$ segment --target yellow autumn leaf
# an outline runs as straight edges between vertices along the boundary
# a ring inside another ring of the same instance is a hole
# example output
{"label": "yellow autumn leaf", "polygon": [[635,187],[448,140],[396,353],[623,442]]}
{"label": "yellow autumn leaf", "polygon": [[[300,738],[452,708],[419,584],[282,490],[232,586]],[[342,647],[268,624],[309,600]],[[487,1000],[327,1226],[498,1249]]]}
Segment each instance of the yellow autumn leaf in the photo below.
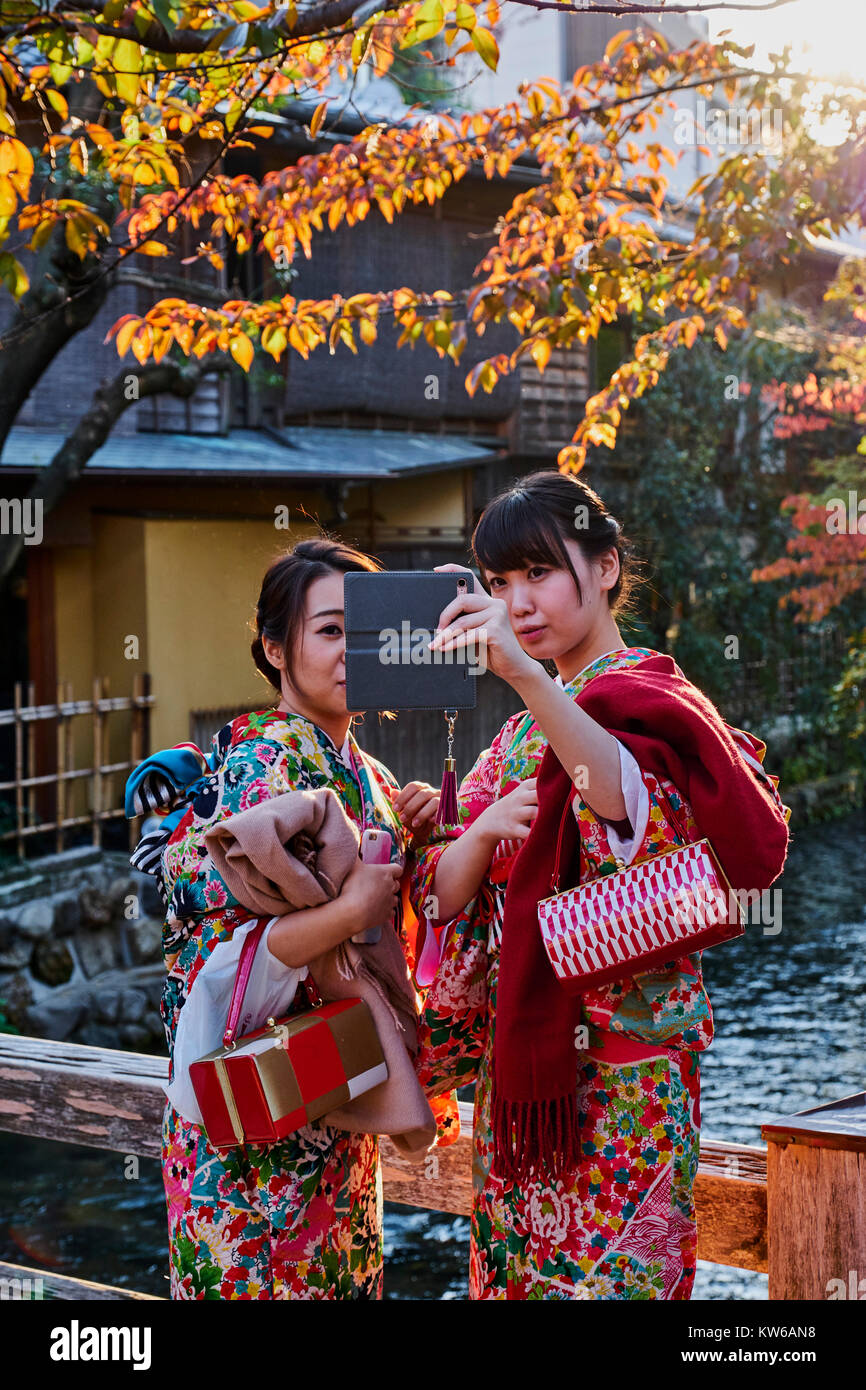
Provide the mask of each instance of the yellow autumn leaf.
{"label": "yellow autumn leaf", "polygon": [[487,29],[475,27],[470,34],[472,44],[487,66],[495,71],[497,67],[499,58],[499,50],[497,42],[493,34]]}
{"label": "yellow autumn leaf", "polygon": [[18,204],[17,196],[10,179],[4,175],[0,175],[0,216],[10,217],[14,214]]}
{"label": "yellow autumn leaf", "polygon": [[118,96],[129,105],[135,104],[139,91],[139,76],[141,69],[142,52],[138,44],[129,39],[119,39],[114,46],[112,56],[112,65],[115,75]]}
{"label": "yellow autumn leaf", "polygon": [[130,316],[126,322],[122,322],[116,334],[116,346],[118,353],[121,357],[125,355],[128,350],[132,340],[139,327],[141,320],[136,316]]}
{"label": "yellow autumn leaf", "polygon": [[282,352],[286,349],[288,342],[285,331],[281,325],[271,324],[262,332],[262,348],[279,361]]}
{"label": "yellow autumn leaf", "polygon": [[4,283],[14,299],[18,299],[29,289],[29,279],[26,272],[20,262],[8,252],[1,252],[0,257],[0,282]]}
{"label": "yellow autumn leaf", "polygon": [[233,359],[245,372],[249,371],[254,357],[254,347],[250,338],[243,332],[232,337],[229,342],[229,352]]}
{"label": "yellow autumn leaf", "polygon": [[157,335],[153,350],[153,358],[154,362],[159,363],[171,348],[173,340],[173,335],[169,332],[162,332]]}
{"label": "yellow autumn leaf", "polygon": [[27,146],[15,137],[0,144],[0,174],[22,174],[29,179],[33,172],[34,166],[33,156]]}
{"label": "yellow autumn leaf", "polygon": [[139,324],[131,344],[133,354],[140,364],[144,364],[149,357],[153,344],[153,335],[151,327],[145,320]]}
{"label": "yellow autumn leaf", "polygon": [[65,225],[65,239],[68,247],[72,250],[83,260],[87,253],[89,246],[89,238],[87,232],[82,226],[81,221],[75,218],[69,218]]}
{"label": "yellow autumn leaf", "polygon": [[306,359],[309,355],[309,348],[307,343],[300,331],[297,325],[293,323],[289,329],[289,341],[292,347],[301,355]]}
{"label": "yellow autumn leaf", "polygon": [[52,88],[48,88],[45,94],[49,103],[60,116],[65,120],[68,116],[68,103],[62,93]]}
{"label": "yellow autumn leaf", "polygon": [[544,339],[540,339],[533,344],[530,350],[532,358],[540,372],[543,372],[550,359],[551,353],[551,345],[549,341]]}
{"label": "yellow autumn leaf", "polygon": [[318,105],[310,122],[310,133],[314,138],[321,126],[329,104],[326,99]]}

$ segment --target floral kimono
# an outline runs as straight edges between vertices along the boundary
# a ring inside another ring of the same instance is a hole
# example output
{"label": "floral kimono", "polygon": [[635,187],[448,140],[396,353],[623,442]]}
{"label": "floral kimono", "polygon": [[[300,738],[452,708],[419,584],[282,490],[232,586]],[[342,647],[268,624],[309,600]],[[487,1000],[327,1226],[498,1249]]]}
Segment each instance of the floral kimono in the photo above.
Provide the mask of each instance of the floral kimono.
{"label": "floral kimono", "polygon": [[[309,1124],[275,1145],[236,1147],[221,1154],[211,1147],[201,1126],[184,1119],[169,1101],[164,1112],[162,1158],[170,1241],[170,1291],[173,1299],[376,1299],[382,1297],[383,1203],[377,1137]],[[363,785],[368,825],[388,830],[399,854],[405,851],[404,834],[391,802],[400,787],[382,763],[361,753],[350,732],[343,751],[317,726],[299,715],[269,708],[238,717],[215,735],[209,773],[188,790],[186,810],[165,843],[157,876],[167,908],[163,939],[167,975],[160,1007],[171,1057],[179,1014],[199,971],[216,945],[256,916],[238,903],[215,868],[204,843],[204,832],[216,823],[285,790],[330,787],[337,793],[349,817],[360,827],[363,813],[357,780],[343,753],[352,748]],[[453,1097],[433,1102],[440,1136],[455,1137],[459,1127]],[[401,913],[397,925],[410,968],[415,962]],[[299,997],[292,1008],[305,1007]]]}
{"label": "floral kimono", "polygon": [[[702,979],[700,953],[681,957],[662,969],[602,985],[582,995],[577,1082],[583,1161],[574,1179],[518,1184],[491,1174],[491,1083],[502,916],[509,864],[520,844],[501,841],[478,893],[443,933],[442,958],[422,1016],[419,1076],[430,1095],[476,1080],[469,1295],[471,1299],[689,1299],[695,1275],[697,1238],[693,1192],[699,1149],[699,1057],[713,1037],[712,1011]],[[439,855],[490,803],[536,773],[548,744],[525,710],[509,719],[463,780],[459,793],[461,827],[439,834],[417,855],[411,897],[419,912],[429,896]],[[583,850],[582,880],[616,868],[621,849],[620,837],[584,803],[579,793],[574,803]],[[633,764],[648,792],[649,810],[644,833],[636,834],[626,858],[634,862],[680,842],[662,807],[657,777]],[[604,654],[563,687],[574,697],[598,674],[631,667],[654,651],[632,647]],[[661,779],[673,807],[683,815],[690,839],[700,836],[690,807],[669,779]],[[765,745],[746,735],[762,757]]]}

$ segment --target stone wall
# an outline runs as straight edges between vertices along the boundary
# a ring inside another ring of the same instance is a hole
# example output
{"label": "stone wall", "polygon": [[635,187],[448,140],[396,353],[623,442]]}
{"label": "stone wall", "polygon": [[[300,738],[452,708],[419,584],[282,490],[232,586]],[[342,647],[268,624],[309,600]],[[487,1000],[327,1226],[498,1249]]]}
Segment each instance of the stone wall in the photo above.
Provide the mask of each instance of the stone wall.
{"label": "stone wall", "polygon": [[21,1033],[96,1046],[165,1054],[166,1048],[158,1004],[165,973],[161,947],[163,909],[152,878],[131,869],[126,855],[85,848],[14,866],[0,884],[0,1008]]}
{"label": "stone wall", "polygon": [[830,820],[840,817],[866,805],[866,775],[862,768],[854,767],[834,775],[786,787],[784,783],[780,788],[783,802],[792,808],[791,825],[798,828],[809,823]]}

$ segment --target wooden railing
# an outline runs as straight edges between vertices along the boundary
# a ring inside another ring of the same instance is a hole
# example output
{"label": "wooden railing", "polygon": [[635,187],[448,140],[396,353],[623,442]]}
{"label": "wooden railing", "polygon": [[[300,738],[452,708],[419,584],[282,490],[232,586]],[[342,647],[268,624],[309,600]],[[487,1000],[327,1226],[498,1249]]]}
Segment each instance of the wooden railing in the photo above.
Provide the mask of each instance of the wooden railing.
{"label": "wooden railing", "polygon": [[[147,1157],[159,1157],[168,1063],[165,1058],[12,1035],[0,1035],[0,1130]],[[760,1148],[708,1142],[703,1145],[696,1189],[699,1223],[699,1255],[705,1259],[759,1271],[767,1271],[766,1157]],[[414,1166],[401,1157],[386,1137],[381,1142],[385,1199],[418,1207],[468,1216],[472,1201],[472,1106],[461,1102],[461,1137],[452,1145],[432,1153],[424,1163]],[[18,1275],[40,1276],[59,1297],[70,1297],[71,1280],[64,1279],[65,1295],[50,1272],[14,1269]],[[104,1297],[120,1297],[122,1293],[107,1287]],[[15,1267],[0,1267],[1,1278]]]}
{"label": "wooden railing", "polygon": [[[148,673],[134,675],[132,696],[109,697],[107,678],[94,677],[92,699],[73,700],[71,681],[58,683],[56,703],[36,705],[33,684],[27,686],[26,703],[23,683],[15,683],[13,708],[0,710],[0,727],[14,728],[14,778],[0,783],[0,801],[6,800],[2,793],[14,792],[15,828],[0,834],[0,842],[15,839],[18,856],[24,859],[26,839],[54,831],[56,852],[64,850],[67,830],[89,824],[94,846],[101,846],[104,821],[125,817],[122,792],[116,802],[110,793],[114,774],[130,772],[146,754],[149,742],[147,719],[153,701]],[[117,712],[132,712],[128,760],[107,763],[110,715]],[[85,717],[91,728],[91,766],[74,767],[72,719]],[[73,785],[84,778],[90,783],[89,809],[83,814],[70,814]],[[39,789],[54,788],[50,802],[54,819],[38,812],[37,797]],[[139,837],[139,818],[130,821],[130,849]],[[40,727],[47,723],[56,726],[51,744],[40,735],[51,732]],[[38,765],[50,767],[50,771],[38,775]]]}
{"label": "wooden railing", "polygon": [[[770,1274],[770,1298],[827,1297],[827,1293],[791,1291],[803,1287],[803,1263],[790,1258],[796,1240],[828,1251],[828,1268],[810,1266],[813,1287],[822,1290],[838,1264],[842,1279],[852,1269],[866,1271],[866,1222],[863,1217],[862,1182],[866,1151],[866,1095],[858,1095],[764,1127],[771,1155],[769,1190],[767,1152],[757,1147],[703,1140],[694,1191],[698,1221],[698,1257],[712,1262]],[[147,1157],[159,1157],[168,1065],[165,1058],[0,1033],[0,1130]],[[472,1105],[460,1103],[462,1136],[451,1146],[432,1152],[423,1163],[414,1166],[401,1157],[387,1138],[380,1140],[385,1199],[417,1207],[468,1216],[472,1202]],[[67,1298],[145,1298],[149,1296],[56,1275],[50,1272],[0,1264],[0,1278],[39,1278],[55,1297]],[[815,1161],[804,1165],[802,1148],[791,1158],[785,1155],[790,1144],[819,1147]],[[797,1187],[796,1173],[808,1169],[809,1188]]]}

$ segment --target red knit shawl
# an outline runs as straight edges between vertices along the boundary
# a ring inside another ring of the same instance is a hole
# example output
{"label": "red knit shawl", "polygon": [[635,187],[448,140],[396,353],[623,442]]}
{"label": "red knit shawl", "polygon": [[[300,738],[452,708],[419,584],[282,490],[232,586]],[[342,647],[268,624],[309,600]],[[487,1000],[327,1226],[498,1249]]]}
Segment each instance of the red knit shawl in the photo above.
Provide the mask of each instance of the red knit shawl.
{"label": "red knit shawl", "polygon": [[[537,773],[538,815],[512,866],[504,906],[493,1058],[493,1172],[523,1182],[546,1173],[553,1178],[575,1173],[579,1160],[575,1028],[580,1020],[580,996],[567,991],[555,976],[544,949],[537,917],[537,901],[551,894],[557,836],[567,802],[577,794],[571,778],[548,745]],[[788,847],[788,827],[776,801],[745,760],[711,700],[678,672],[671,657],[659,654],[619,671],[598,674],[575,696],[579,706],[630,749],[642,769],[670,779],[691,805],[702,836],[708,837],[733,888],[765,891],[782,871]],[[572,862],[580,834],[572,813],[565,819],[562,864]],[[575,883],[565,876],[561,888]]]}

